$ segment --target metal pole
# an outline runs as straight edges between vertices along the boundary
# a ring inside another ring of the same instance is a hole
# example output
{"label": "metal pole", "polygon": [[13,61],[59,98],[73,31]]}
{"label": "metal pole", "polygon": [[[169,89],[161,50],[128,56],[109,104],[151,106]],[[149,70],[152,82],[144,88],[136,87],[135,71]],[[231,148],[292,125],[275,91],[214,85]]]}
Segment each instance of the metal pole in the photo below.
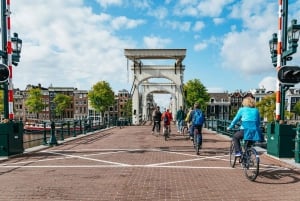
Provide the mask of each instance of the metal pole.
{"label": "metal pole", "polygon": [[[277,66],[276,68],[278,72],[282,66],[286,65],[287,57],[282,55],[287,49],[287,32],[288,12],[288,0],[279,0],[278,25],[278,34],[277,55]],[[284,120],[285,102],[285,94],[284,85],[280,83],[280,82],[277,78],[276,93],[276,119],[277,121],[282,120]]]}
{"label": "metal pole", "polygon": [[9,73],[8,84],[8,97],[9,115],[9,119],[12,120],[14,119],[13,106],[13,89],[12,76],[13,74],[12,69],[13,71],[12,64],[12,50],[11,31],[11,21],[10,14],[11,16],[10,5],[10,0],[7,0],[6,3],[6,14],[7,28],[6,26],[7,32],[7,61],[10,74]]}
{"label": "metal pole", "polygon": [[[7,29],[6,12],[6,0],[1,0],[1,28],[2,44],[2,48],[3,52],[8,53],[6,52],[7,38]],[[8,103],[8,83],[4,81],[3,85],[4,107],[4,118],[7,119],[9,118]],[[6,55],[3,59],[2,57],[2,63],[6,65],[7,65],[7,53]]]}

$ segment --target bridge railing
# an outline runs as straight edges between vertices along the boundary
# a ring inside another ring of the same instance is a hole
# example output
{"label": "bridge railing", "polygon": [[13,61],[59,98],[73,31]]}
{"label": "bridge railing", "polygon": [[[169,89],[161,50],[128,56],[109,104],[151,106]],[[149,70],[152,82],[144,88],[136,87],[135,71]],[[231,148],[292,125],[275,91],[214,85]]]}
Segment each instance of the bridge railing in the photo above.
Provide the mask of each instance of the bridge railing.
{"label": "bridge railing", "polygon": [[23,135],[23,145],[25,149],[41,145],[49,145],[50,140],[52,136],[52,131],[55,136],[54,137],[58,140],[64,140],[71,137],[75,137],[78,135],[86,134],[86,133],[104,129],[106,128],[118,126],[121,128],[122,127],[131,125],[131,118],[111,118],[107,121],[103,122],[98,121],[94,121],[87,119],[83,120],[63,121],[58,121],[54,122],[54,128],[52,128],[48,122],[43,122],[43,125],[38,127],[25,127]]}

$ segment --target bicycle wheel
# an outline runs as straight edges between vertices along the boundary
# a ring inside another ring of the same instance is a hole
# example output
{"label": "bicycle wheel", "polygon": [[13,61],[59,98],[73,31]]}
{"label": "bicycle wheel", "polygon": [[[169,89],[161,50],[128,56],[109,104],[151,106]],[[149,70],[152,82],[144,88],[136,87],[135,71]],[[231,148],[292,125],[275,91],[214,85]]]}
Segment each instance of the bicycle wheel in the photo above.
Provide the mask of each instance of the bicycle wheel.
{"label": "bicycle wheel", "polygon": [[259,156],[254,148],[248,148],[245,154],[245,157],[243,163],[244,172],[246,177],[251,181],[255,181],[259,173],[259,165],[260,159],[259,161]]}
{"label": "bicycle wheel", "polygon": [[165,141],[167,141],[169,130],[167,126],[164,128],[164,137]]}
{"label": "bicycle wheel", "polygon": [[196,154],[199,155],[200,145],[200,137],[198,132],[198,128],[195,128],[194,131],[194,146]]}
{"label": "bicycle wheel", "polygon": [[237,157],[236,159],[235,154],[234,144],[232,140],[229,153],[230,161],[229,159],[230,163],[230,165],[233,169],[236,163],[236,161]]}

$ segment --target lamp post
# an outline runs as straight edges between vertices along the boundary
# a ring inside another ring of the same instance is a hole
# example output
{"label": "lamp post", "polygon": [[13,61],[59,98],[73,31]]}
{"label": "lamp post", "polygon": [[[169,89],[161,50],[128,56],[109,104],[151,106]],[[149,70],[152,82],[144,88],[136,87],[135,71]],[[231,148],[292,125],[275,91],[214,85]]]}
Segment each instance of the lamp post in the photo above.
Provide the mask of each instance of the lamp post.
{"label": "lamp post", "polygon": [[[278,34],[274,33],[271,40],[269,41],[269,45],[271,57],[273,65],[279,73],[280,68],[286,66],[287,61],[291,61],[292,59],[291,55],[297,52],[298,43],[300,32],[300,25],[297,24],[297,20],[293,19],[289,28],[287,28],[288,14],[288,0],[279,0],[279,4],[281,12],[279,18],[279,29]],[[287,84],[283,83],[278,80],[277,82],[276,101],[276,120],[285,120],[284,114],[285,108],[285,93],[290,87],[295,85]]]}
{"label": "lamp post", "polygon": [[[9,74],[8,79],[0,80],[1,85],[1,89],[3,89],[4,93],[4,119],[13,119],[13,96],[12,75],[12,65],[18,66],[17,65],[20,60],[20,56],[22,45],[22,40],[18,38],[18,34],[16,33],[13,34],[13,37],[10,36],[10,29],[11,25],[10,20],[10,4],[9,6],[10,1],[1,0],[1,26],[2,46],[2,50],[0,50],[0,56],[2,60],[2,65],[7,66]],[[1,72],[6,73],[6,70],[2,70]]]}

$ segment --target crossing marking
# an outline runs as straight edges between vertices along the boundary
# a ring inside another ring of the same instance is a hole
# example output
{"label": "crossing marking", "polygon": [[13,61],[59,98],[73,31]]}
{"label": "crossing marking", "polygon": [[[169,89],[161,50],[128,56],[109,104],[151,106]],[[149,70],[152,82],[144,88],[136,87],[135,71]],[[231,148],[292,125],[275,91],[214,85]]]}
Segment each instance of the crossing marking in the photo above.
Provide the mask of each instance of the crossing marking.
{"label": "crossing marking", "polygon": [[[241,169],[238,164],[235,169],[229,166],[205,166],[173,165],[188,162],[198,161],[210,159],[219,160],[229,162],[228,154],[223,155],[207,156],[191,154],[186,153],[182,153],[182,150],[170,151],[158,149],[81,149],[79,150],[44,150],[39,153],[44,153],[56,155],[61,156],[55,158],[34,160],[24,161],[20,161],[13,163],[8,163],[0,164],[0,168],[117,168],[121,167],[142,168],[161,168],[184,169],[217,169],[232,170]],[[152,152],[162,152],[170,154],[174,154],[193,157],[194,158],[181,160],[161,162],[162,163],[142,164],[130,164],[111,161],[92,158],[88,156],[104,155],[108,155],[119,154],[135,151]],[[104,163],[107,163],[103,165],[26,165],[29,164],[41,162],[70,159],[74,158]],[[260,164],[260,169],[277,170],[287,170],[290,168],[285,168],[283,167],[270,165]],[[79,155],[72,155],[67,153],[81,153],[87,151],[100,152],[98,153],[87,154]]]}

